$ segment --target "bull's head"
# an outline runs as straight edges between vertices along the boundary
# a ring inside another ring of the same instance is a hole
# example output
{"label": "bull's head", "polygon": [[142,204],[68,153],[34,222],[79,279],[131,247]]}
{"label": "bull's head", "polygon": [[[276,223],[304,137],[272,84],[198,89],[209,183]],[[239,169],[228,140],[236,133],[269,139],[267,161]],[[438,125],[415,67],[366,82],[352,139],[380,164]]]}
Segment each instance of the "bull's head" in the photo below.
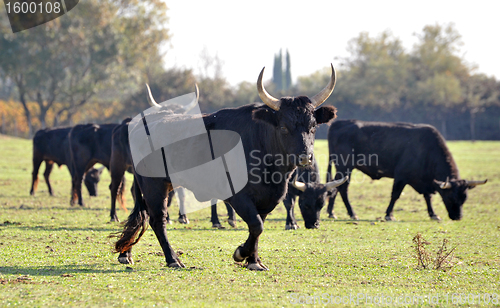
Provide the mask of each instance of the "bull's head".
{"label": "bull's head", "polygon": [[105,167],[104,166],[98,169],[92,168],[85,174],[84,179],[85,186],[87,187],[90,196],[97,196],[98,192],[98,182],[100,181],[100,177]]}
{"label": "bull's head", "polygon": [[259,95],[263,102],[270,108],[264,107],[258,109],[253,112],[253,118],[259,120],[263,121],[271,125],[275,128],[275,132],[274,136],[283,152],[289,154],[294,158],[294,165],[306,166],[311,164],[313,157],[313,145],[315,132],[318,124],[326,123],[336,117],[336,108],[332,106],[320,107],[332,93],[335,86],[336,78],[335,71],[332,64],[332,72],[330,80],[327,86],[317,94],[311,98],[305,96],[293,97],[284,97],[280,99],[275,98],[268,93],[265,89],[262,81],[264,70],[263,68],[258,78],[257,85]]}
{"label": "bull's head", "polygon": [[450,219],[455,220],[460,220],[462,217],[462,209],[463,205],[467,198],[467,194],[468,190],[473,188],[478,185],[484,185],[488,180],[480,181],[471,181],[454,179],[450,181],[448,177],[445,182],[434,180],[435,187],[441,196],[446,207],[449,215]]}
{"label": "bull's head", "polygon": [[314,229],[319,227],[320,219],[320,212],[324,205],[327,198],[328,192],[332,192],[339,186],[347,181],[348,177],[325,183],[327,184],[313,183],[304,183],[297,181],[297,175],[294,180],[291,182],[292,186],[302,192],[299,196],[299,205],[301,213],[305,223],[305,227],[309,229]]}

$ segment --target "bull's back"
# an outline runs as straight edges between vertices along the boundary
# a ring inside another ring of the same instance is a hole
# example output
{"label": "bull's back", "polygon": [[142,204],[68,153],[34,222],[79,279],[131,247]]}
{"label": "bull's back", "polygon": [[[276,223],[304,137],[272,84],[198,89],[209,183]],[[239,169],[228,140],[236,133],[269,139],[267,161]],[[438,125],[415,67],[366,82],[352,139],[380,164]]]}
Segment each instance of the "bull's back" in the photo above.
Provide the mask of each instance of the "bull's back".
{"label": "bull's back", "polygon": [[65,128],[60,128],[44,129],[37,131],[33,139],[33,154],[42,160],[53,161],[60,165],[67,164],[68,159],[68,134],[71,128]]}
{"label": "bull's back", "polygon": [[375,179],[383,177],[394,177],[394,172],[414,172],[419,169],[426,168],[429,154],[428,147],[433,148],[436,143],[437,132],[433,127],[426,125],[402,123],[367,122],[354,120],[338,121],[330,127],[328,140],[329,144],[330,154],[337,155],[338,163],[347,167],[356,168]]}

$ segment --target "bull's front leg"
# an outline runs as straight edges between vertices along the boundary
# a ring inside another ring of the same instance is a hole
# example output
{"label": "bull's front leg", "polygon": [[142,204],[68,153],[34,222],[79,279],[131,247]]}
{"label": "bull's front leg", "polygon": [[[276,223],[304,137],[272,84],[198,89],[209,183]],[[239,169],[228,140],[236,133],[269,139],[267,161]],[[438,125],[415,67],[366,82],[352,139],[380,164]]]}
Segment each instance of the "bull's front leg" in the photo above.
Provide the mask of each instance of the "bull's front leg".
{"label": "bull's front leg", "polygon": [[434,220],[440,221],[442,219],[437,215],[435,214],[433,209],[432,206],[431,199],[431,195],[429,194],[424,194],[424,198],[426,202],[428,213],[431,219]]}
{"label": "bull's front leg", "polygon": [[255,206],[247,197],[243,198],[240,197],[238,201],[234,199],[231,203],[238,214],[247,224],[249,229],[249,235],[245,243],[239,246],[235,251],[232,258],[237,262],[242,262],[246,260],[246,269],[253,270],[263,271],[268,269],[261,261],[258,255],[258,241],[260,236],[263,231],[263,223],[266,216],[264,215],[259,215]]}
{"label": "bull's front leg", "polygon": [[299,228],[299,227],[295,218],[294,212],[294,208],[295,202],[296,197],[290,193],[288,193],[283,201],[283,203],[285,207],[287,212],[287,216],[286,221],[285,230],[295,230]]}

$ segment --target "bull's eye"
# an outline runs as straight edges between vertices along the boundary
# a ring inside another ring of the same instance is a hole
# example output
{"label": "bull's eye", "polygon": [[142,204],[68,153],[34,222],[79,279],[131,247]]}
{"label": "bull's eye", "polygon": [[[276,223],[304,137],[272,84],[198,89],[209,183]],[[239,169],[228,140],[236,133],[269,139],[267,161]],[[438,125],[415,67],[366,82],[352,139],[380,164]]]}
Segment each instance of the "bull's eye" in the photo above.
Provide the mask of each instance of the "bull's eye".
{"label": "bull's eye", "polygon": [[282,134],[288,134],[288,130],[285,126],[281,126],[280,130]]}

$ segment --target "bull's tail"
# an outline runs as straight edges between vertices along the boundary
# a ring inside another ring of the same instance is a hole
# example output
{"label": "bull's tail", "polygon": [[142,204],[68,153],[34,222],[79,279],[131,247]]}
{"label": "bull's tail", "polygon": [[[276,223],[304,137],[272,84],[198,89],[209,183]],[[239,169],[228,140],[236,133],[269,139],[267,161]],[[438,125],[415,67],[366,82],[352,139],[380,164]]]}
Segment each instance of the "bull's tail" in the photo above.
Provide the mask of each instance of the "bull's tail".
{"label": "bull's tail", "polygon": [[134,191],[136,198],[134,208],[132,212],[129,216],[125,224],[124,229],[120,235],[118,240],[115,245],[115,252],[123,253],[128,250],[139,241],[142,236],[147,229],[148,225],[148,216],[144,201],[138,184],[136,179],[134,177]]}
{"label": "bull's tail", "polygon": [[126,185],[126,180],[124,175],[123,177],[117,192],[117,198],[119,202],[120,206],[125,212],[126,213],[128,213],[128,209],[126,207],[126,202],[124,194],[125,189]]}
{"label": "bull's tail", "polygon": [[326,178],[326,183],[331,182],[333,180],[332,177],[331,173],[332,167],[332,162],[329,158],[328,164]]}

